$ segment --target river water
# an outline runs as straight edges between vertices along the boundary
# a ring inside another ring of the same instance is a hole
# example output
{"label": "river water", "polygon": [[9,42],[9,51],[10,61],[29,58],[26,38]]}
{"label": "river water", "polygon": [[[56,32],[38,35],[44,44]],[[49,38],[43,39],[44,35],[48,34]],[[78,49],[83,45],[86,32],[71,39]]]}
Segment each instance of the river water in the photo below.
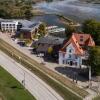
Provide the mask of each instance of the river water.
{"label": "river water", "polygon": [[[59,13],[72,19],[73,20],[74,20],[81,23],[82,22],[87,19],[95,19],[99,21],[100,21],[100,4],[88,4],[80,2],[76,0],[67,0],[57,1],[57,0],[53,2],[44,2],[38,3],[34,5],[33,6],[33,7],[38,8],[42,10],[47,13]],[[63,25],[59,20],[59,18],[57,16],[53,15],[44,15],[42,16],[37,16],[32,19],[37,20],[43,21],[50,25]]]}

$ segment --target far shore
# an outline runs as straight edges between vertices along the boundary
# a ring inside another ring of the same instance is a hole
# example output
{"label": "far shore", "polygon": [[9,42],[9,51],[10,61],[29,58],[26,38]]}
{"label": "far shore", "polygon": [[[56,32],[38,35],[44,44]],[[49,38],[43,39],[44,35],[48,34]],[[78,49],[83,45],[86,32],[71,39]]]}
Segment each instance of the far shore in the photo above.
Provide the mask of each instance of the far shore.
{"label": "far shore", "polygon": [[75,21],[74,21],[71,19],[61,14],[55,13],[45,13],[43,10],[36,8],[32,10],[34,16],[38,16],[51,15],[56,15],[59,19],[60,22],[66,25],[70,25],[78,27],[76,26],[80,26],[80,24]]}
{"label": "far shore", "polygon": [[33,8],[32,13],[33,13],[33,17],[34,16],[44,15],[46,13],[42,10],[37,8]]}
{"label": "far shore", "polygon": [[100,0],[77,0],[80,2],[88,4],[100,4]]}

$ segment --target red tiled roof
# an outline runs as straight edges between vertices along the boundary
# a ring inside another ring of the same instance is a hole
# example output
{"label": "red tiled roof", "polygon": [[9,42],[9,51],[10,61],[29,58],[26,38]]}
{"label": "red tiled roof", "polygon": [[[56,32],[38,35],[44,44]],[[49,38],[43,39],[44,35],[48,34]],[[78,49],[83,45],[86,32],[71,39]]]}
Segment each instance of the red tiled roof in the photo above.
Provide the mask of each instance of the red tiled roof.
{"label": "red tiled roof", "polygon": [[[95,46],[95,44],[90,34],[86,34],[80,33],[82,34],[77,33],[73,33],[73,34],[80,45],[86,46],[84,45],[89,46]],[[80,40],[83,39],[83,41]],[[88,42],[87,43],[87,41],[88,41]]]}
{"label": "red tiled roof", "polygon": [[62,52],[66,52],[66,48],[69,44],[73,43],[72,44],[75,48],[75,54],[82,55],[84,54],[84,50],[81,48],[81,44],[83,46],[95,46],[95,44],[90,34],[83,34],[73,33],[72,37],[70,38],[68,42],[66,42],[64,46],[63,45],[63,49],[62,47],[60,51]]}

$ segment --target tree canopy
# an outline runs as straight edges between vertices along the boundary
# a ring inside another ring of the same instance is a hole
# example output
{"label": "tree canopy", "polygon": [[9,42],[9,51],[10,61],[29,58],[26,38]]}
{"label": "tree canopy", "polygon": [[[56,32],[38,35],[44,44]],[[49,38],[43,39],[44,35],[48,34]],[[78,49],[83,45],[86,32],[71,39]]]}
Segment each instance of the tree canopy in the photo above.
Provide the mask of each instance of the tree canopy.
{"label": "tree canopy", "polygon": [[46,27],[45,23],[43,23],[39,25],[38,32],[40,35],[40,36],[44,36],[46,33]]}
{"label": "tree canopy", "polygon": [[88,65],[92,67],[92,72],[100,75],[100,46],[96,47],[91,47],[89,50],[89,54]]}
{"label": "tree canopy", "polygon": [[74,31],[75,33],[76,31],[76,27],[71,25],[67,25],[66,28],[65,33],[67,38],[71,38],[70,37]]}
{"label": "tree canopy", "polygon": [[100,45],[100,22],[95,21],[97,20],[90,19],[88,20],[86,20],[83,24],[82,29],[84,33],[86,33],[91,34],[96,44],[96,45]]}
{"label": "tree canopy", "polygon": [[31,0],[0,0],[0,17],[3,18],[30,18],[32,15],[32,10],[31,12],[32,9]]}

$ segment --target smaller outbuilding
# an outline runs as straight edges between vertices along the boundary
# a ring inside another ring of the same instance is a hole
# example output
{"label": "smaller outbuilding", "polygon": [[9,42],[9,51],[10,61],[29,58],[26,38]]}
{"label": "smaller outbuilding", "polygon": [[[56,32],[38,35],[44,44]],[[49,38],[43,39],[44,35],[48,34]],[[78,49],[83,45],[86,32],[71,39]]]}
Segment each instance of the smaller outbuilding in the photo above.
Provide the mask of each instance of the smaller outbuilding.
{"label": "smaller outbuilding", "polygon": [[41,37],[39,40],[33,42],[32,47],[35,48],[37,49],[35,49],[37,53],[44,53],[45,56],[49,54],[56,58],[58,58],[59,50],[61,48],[64,41],[64,39],[62,38],[57,37],[48,35],[48,36]]}

